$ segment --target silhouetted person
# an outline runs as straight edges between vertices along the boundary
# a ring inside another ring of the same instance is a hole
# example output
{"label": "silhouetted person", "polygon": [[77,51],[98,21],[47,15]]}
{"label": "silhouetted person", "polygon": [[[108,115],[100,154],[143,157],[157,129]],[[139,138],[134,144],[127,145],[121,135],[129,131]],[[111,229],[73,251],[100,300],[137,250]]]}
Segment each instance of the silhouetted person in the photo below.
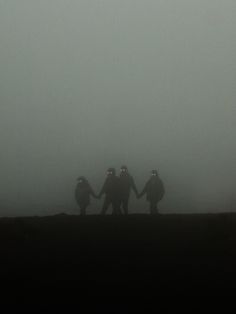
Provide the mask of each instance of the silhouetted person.
{"label": "silhouetted person", "polygon": [[146,198],[147,200],[150,204],[150,213],[153,214],[157,214],[158,212],[157,204],[163,197],[165,193],[165,191],[163,183],[161,179],[159,178],[158,173],[155,169],[151,173],[151,177],[146,184],[143,190],[139,195],[139,199],[140,198],[145,194],[146,194]]}
{"label": "silhouetted person", "polygon": [[131,190],[133,190],[136,196],[137,197],[138,197],[138,193],[133,177],[129,174],[128,169],[126,166],[122,166],[120,170],[120,178],[119,176],[120,182],[120,206],[124,212],[124,214],[128,214],[128,209],[130,194]]}
{"label": "silhouetted person", "polygon": [[75,191],[75,197],[78,204],[80,208],[80,214],[82,215],[86,215],[86,210],[88,206],[90,203],[90,196],[91,194],[94,198],[98,198],[91,187],[88,181],[84,176],[78,178],[78,182]]}
{"label": "silhouetted person", "polygon": [[101,198],[102,195],[105,194],[105,198],[101,213],[103,215],[105,215],[110,205],[111,205],[113,210],[112,213],[114,215],[120,214],[119,203],[119,187],[120,189],[119,183],[119,179],[116,175],[115,169],[110,167],[107,171],[107,177],[104,184],[98,197]]}

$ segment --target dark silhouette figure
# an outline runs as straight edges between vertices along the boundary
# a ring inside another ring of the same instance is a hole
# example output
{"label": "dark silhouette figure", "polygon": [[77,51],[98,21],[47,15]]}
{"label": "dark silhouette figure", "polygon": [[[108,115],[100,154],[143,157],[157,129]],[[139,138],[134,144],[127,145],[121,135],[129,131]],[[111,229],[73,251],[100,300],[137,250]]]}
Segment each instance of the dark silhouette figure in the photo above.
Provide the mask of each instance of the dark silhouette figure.
{"label": "dark silhouette figure", "polygon": [[90,196],[91,194],[94,198],[98,198],[96,194],[95,194],[88,181],[84,176],[78,178],[78,182],[75,191],[75,197],[78,204],[80,208],[80,214],[82,215],[86,215],[86,210],[88,206],[90,203]]}
{"label": "dark silhouette figure", "polygon": [[150,214],[157,214],[158,212],[157,204],[163,197],[165,193],[165,191],[163,183],[161,179],[159,178],[158,173],[155,169],[151,173],[151,177],[146,184],[143,190],[139,195],[139,199],[140,198],[145,194],[146,194],[146,198],[147,200],[150,204]]}
{"label": "dark silhouette figure", "polygon": [[120,214],[119,203],[119,191],[120,187],[119,183],[119,179],[116,175],[115,169],[110,167],[107,171],[107,177],[104,184],[98,197],[101,198],[102,195],[105,194],[105,198],[101,213],[103,215],[105,215],[110,205],[111,205],[113,210],[111,214],[116,215]]}
{"label": "dark silhouette figure", "polygon": [[126,216],[128,213],[128,209],[130,194],[131,190],[133,190],[136,196],[137,197],[138,197],[138,193],[133,177],[129,174],[128,169],[126,166],[122,166],[120,170],[120,178],[119,176],[120,183],[120,209],[121,207],[123,211]]}

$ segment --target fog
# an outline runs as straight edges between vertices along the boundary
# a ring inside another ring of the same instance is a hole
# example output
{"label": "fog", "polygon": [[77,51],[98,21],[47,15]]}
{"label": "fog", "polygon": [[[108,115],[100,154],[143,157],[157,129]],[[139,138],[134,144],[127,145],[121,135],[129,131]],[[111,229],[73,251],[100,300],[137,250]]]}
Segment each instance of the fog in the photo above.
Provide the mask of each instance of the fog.
{"label": "fog", "polygon": [[[45,215],[60,212],[75,213],[77,208],[74,198],[75,179],[80,175],[86,175],[97,193],[103,184],[107,167],[114,166],[118,170],[123,163],[127,165],[136,182],[138,189],[142,189],[152,169],[158,169],[166,188],[166,195],[160,205],[161,213],[182,212],[214,212],[234,210],[236,202],[235,190],[236,182],[235,160],[236,152],[236,4],[235,0],[73,0],[0,0],[0,215]],[[130,212],[148,212],[145,200],[137,201],[132,197]],[[93,201],[88,213],[100,213],[101,201]]]}

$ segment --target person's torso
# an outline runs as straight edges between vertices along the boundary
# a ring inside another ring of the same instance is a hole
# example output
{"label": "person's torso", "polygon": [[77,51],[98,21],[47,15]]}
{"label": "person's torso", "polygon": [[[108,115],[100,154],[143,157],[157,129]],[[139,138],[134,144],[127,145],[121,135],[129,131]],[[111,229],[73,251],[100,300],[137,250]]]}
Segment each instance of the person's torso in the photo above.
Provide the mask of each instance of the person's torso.
{"label": "person's torso", "polygon": [[154,179],[156,180],[151,179],[148,183],[147,186],[147,199],[156,199],[156,200],[160,199],[161,195],[163,191],[162,181],[158,178]]}
{"label": "person's torso", "polygon": [[129,196],[132,186],[132,177],[129,175],[122,175],[119,177],[120,189],[121,196]]}
{"label": "person's torso", "polygon": [[88,184],[78,184],[76,188],[76,197],[78,201],[88,200],[90,196],[90,188]]}
{"label": "person's torso", "polygon": [[107,178],[105,184],[105,191],[104,191],[107,196],[114,198],[118,197],[120,188],[119,182],[119,178],[115,176],[109,178]]}

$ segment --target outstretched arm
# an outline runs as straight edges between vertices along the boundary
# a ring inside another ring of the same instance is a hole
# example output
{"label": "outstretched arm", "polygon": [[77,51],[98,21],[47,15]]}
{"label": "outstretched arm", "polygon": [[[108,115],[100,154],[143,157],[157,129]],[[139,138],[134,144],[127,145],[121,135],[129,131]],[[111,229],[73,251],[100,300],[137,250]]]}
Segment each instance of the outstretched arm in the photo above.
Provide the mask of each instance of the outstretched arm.
{"label": "outstretched arm", "polygon": [[106,180],[105,182],[99,194],[98,193],[98,198],[101,198],[104,193],[105,193],[106,189]]}
{"label": "outstretched arm", "polygon": [[94,198],[98,199],[99,197],[98,196],[94,191],[90,185],[90,193]]}
{"label": "outstretched arm", "polygon": [[138,198],[142,198],[141,197],[146,194],[147,190],[147,184],[146,184],[143,190],[139,195],[138,193]]}
{"label": "outstretched arm", "polygon": [[160,179],[160,199],[162,199],[165,193],[165,188],[163,183]]}
{"label": "outstretched arm", "polygon": [[135,183],[133,178],[131,178],[131,187],[135,193],[135,194],[137,198],[139,194]]}
{"label": "outstretched arm", "polygon": [[74,194],[76,200],[78,203],[79,198],[78,185],[77,185],[75,189]]}

